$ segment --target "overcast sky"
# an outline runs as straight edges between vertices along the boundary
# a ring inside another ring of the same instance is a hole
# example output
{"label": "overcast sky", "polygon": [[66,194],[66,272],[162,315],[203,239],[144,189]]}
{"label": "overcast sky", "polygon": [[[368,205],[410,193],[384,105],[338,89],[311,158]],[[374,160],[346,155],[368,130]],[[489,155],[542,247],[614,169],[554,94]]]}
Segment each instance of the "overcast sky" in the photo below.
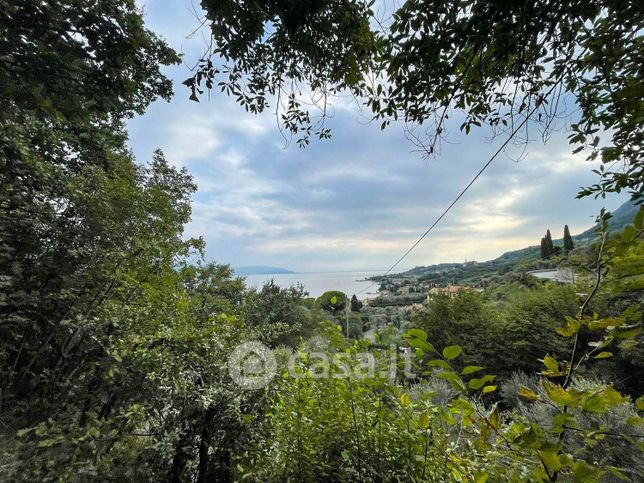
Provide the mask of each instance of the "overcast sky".
{"label": "overcast sky", "polygon": [[[187,229],[188,236],[203,236],[207,243],[207,256],[214,261],[235,265],[273,265],[297,271],[385,270],[423,233],[502,143],[503,139],[488,140],[489,132],[478,130],[465,137],[458,132],[458,119],[448,126],[449,143],[443,143],[440,155],[425,162],[405,136],[401,125],[381,131],[377,123],[365,123],[365,115],[347,101],[336,102],[335,117],[328,122],[333,134],[332,140],[315,142],[303,151],[294,144],[286,148],[272,115],[252,116],[219,92],[197,104],[188,100],[189,92],[181,84],[202,52],[207,29],[190,39],[185,37],[199,25],[189,0],[147,0],[144,4],[147,25],[183,54],[185,63],[165,70],[174,81],[175,95],[171,102],[157,101],[144,115],[129,122],[130,144],[140,163],[149,160],[154,149],[161,148],[171,163],[189,168],[200,188],[193,200],[193,218]],[[521,150],[516,147],[497,159],[444,220],[399,267],[403,269],[440,262],[491,259],[509,250],[537,244],[547,228],[559,239],[567,222],[573,234],[588,228],[602,205],[613,210],[629,197],[618,194],[604,200],[574,200],[579,187],[596,182],[591,165],[572,153],[563,131],[554,134],[545,146],[539,139],[529,145],[525,156],[517,163]]]}

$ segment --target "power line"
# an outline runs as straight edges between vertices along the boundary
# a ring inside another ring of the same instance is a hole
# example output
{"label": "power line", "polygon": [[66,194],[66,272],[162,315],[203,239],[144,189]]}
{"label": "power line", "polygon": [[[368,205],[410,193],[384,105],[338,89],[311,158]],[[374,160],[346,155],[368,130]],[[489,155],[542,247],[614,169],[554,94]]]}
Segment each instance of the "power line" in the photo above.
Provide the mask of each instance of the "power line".
{"label": "power line", "polygon": [[[540,106],[537,102],[532,110],[528,113],[524,119],[512,132],[505,141],[482,167],[472,179],[452,202],[434,222],[418,239],[382,276],[386,276],[415,249],[422,240],[429,234],[456,204],[503,150],[528,121]],[[378,283],[376,281],[358,293],[358,295],[365,292]]]}

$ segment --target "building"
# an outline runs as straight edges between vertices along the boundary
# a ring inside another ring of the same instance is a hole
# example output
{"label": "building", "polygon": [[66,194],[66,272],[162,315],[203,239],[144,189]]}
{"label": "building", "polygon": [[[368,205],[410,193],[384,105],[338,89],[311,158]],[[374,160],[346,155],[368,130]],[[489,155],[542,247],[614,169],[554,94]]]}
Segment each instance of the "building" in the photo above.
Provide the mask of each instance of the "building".
{"label": "building", "polygon": [[568,268],[556,268],[554,269],[536,270],[527,272],[527,274],[531,275],[537,278],[549,281],[553,281],[562,284],[575,284],[575,275],[572,269]]}

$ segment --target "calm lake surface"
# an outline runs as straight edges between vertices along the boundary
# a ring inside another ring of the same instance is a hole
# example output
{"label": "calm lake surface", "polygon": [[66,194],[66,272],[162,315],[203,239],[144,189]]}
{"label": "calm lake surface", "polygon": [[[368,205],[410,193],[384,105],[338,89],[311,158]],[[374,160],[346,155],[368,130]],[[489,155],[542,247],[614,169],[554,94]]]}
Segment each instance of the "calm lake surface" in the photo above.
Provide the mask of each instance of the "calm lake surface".
{"label": "calm lake surface", "polygon": [[264,283],[272,279],[281,287],[286,288],[299,282],[302,284],[311,297],[318,297],[328,290],[338,290],[343,292],[350,297],[354,294],[361,300],[375,297],[378,287],[378,283],[365,292],[358,293],[368,288],[373,282],[363,280],[367,277],[384,273],[383,271],[361,271],[359,272],[318,272],[285,274],[247,275],[245,277],[248,286],[261,288]]}

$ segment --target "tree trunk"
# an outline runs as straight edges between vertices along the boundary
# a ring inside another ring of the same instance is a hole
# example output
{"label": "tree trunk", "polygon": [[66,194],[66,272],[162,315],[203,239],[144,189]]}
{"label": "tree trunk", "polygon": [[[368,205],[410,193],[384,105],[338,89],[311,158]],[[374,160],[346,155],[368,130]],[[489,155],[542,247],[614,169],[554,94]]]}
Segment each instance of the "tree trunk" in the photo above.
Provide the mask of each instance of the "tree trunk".
{"label": "tree trunk", "polygon": [[212,425],[215,413],[214,406],[209,406],[205,415],[201,434],[199,450],[199,464],[197,482],[200,483],[205,483],[211,480],[210,476],[210,463],[209,450],[212,437]]}

